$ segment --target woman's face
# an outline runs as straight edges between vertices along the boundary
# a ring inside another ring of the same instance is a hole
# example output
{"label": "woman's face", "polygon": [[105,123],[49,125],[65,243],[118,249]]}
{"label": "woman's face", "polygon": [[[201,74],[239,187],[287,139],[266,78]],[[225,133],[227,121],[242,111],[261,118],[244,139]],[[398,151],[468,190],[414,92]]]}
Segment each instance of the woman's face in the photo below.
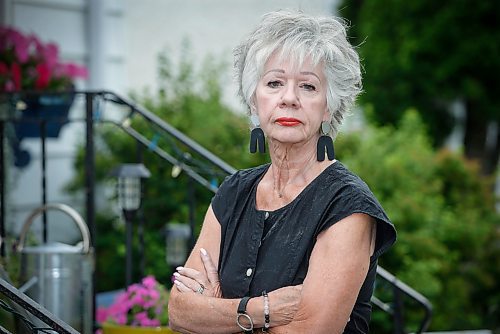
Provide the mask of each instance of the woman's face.
{"label": "woman's face", "polygon": [[269,140],[288,144],[314,142],[318,139],[321,122],[329,120],[326,97],[327,87],[326,79],[321,64],[313,66],[308,58],[299,68],[293,68],[288,61],[278,61],[278,57],[272,56],[265,65],[264,73],[257,86],[255,95],[257,112],[259,117],[261,127]]}

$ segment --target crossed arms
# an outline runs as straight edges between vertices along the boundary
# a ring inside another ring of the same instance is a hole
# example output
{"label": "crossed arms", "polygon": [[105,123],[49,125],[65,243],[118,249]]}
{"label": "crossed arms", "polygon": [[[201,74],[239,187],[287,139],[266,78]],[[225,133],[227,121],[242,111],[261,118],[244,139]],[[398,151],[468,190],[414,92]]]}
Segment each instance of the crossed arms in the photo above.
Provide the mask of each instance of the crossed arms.
{"label": "crossed arms", "polygon": [[[370,216],[363,214],[353,214],[336,223],[319,235],[310,258],[308,273],[302,285],[285,287],[269,293],[270,317],[270,333],[342,333],[351,313],[360,289],[366,277],[375,242],[375,223]],[[240,299],[222,299],[216,265],[220,256],[221,228],[210,206],[207,211],[199,238],[184,267],[179,268],[176,278],[176,282],[169,299],[169,316],[171,328],[182,333],[235,333],[241,331],[236,322],[236,312]],[[250,298],[247,307],[247,314],[252,318],[255,328],[264,327],[264,304],[263,297]],[[203,294],[196,293],[201,284],[205,287]]]}

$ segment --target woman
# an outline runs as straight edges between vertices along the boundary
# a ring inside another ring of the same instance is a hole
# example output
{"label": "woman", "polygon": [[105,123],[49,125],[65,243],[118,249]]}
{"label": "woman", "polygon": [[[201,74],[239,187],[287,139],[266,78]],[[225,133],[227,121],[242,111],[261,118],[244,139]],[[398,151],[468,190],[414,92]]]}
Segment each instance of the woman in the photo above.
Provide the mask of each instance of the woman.
{"label": "woman", "polygon": [[396,236],[394,228],[367,185],[334,158],[332,138],[362,87],[358,54],[348,42],[344,25],[332,17],[316,18],[294,12],[273,12],[264,16],[262,22],[236,50],[235,66],[239,83],[239,93],[249,109],[253,126],[251,137],[251,151],[265,151],[264,138],[268,144],[271,163],[235,173],[224,181],[207,211],[199,238],[185,266],[177,269],[169,304],[170,326],[176,330],[189,333],[218,333],[251,332],[256,329],[277,333],[367,333],[371,309],[370,302],[376,270],[377,258],[393,244]]}

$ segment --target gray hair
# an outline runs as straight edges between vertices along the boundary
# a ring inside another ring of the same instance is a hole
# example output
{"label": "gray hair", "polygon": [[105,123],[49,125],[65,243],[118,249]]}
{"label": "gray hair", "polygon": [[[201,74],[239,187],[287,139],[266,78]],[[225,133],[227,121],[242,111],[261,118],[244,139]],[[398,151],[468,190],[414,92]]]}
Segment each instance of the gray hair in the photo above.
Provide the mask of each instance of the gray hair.
{"label": "gray hair", "polygon": [[301,65],[308,56],[311,60],[313,65],[323,64],[328,87],[326,97],[332,131],[331,136],[335,137],[344,118],[362,90],[360,65],[359,56],[347,39],[346,30],[347,25],[342,19],[333,17],[313,17],[300,12],[278,11],[265,14],[260,23],[240,45],[236,47],[234,51],[235,59],[234,66],[239,87],[238,94],[244,103],[251,109],[255,107],[254,96],[258,82],[263,74],[265,63],[275,52],[281,60],[287,59],[292,61],[292,65],[297,67]]}

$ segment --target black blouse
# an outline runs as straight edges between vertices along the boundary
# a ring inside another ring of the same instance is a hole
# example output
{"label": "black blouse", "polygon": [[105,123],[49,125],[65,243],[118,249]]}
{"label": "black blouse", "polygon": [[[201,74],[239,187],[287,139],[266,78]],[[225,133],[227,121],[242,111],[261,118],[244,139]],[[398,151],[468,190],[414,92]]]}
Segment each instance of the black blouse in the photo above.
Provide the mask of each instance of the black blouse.
{"label": "black blouse", "polygon": [[338,161],[326,169],[303,190],[291,203],[274,211],[256,210],[256,195],[257,185],[269,167],[269,164],[250,169],[240,171],[226,178],[212,200],[212,207],[216,217],[221,225],[221,239],[219,263],[219,275],[222,293],[225,298],[240,298],[244,296],[260,296],[263,290],[270,291],[286,286],[302,284],[308,271],[310,257],[318,235],[332,225],[353,213],[366,213],[377,220],[377,233],[375,251],[370,260],[369,270],[354,307],[344,333],[368,333],[368,325],[371,313],[371,299],[376,274],[377,258],[396,241],[396,233],[394,227],[378,202],[366,184]]}

